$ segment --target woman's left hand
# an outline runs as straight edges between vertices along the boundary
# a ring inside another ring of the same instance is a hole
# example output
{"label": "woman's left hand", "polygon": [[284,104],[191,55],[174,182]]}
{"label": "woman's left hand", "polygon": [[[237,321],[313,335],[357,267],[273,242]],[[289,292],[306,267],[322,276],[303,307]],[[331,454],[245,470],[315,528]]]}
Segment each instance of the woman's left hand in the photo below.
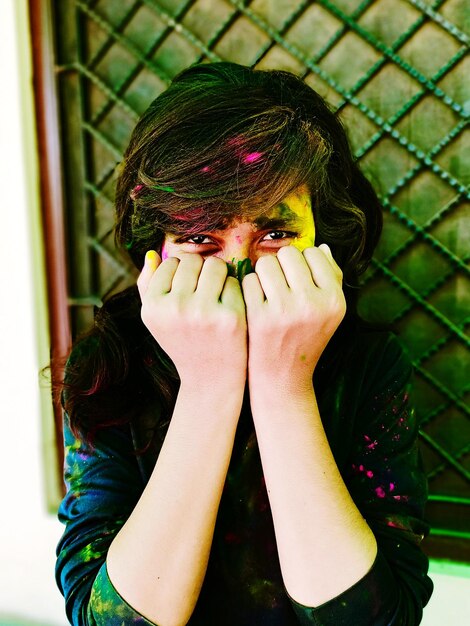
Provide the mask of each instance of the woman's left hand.
{"label": "woman's left hand", "polygon": [[345,315],[346,303],[342,287],[342,273],[326,243],[317,247],[308,247],[302,252],[290,245],[281,248],[276,255],[269,255],[258,258],[254,272],[243,277],[242,288],[247,312],[248,334],[248,371],[250,387],[259,378],[296,389],[312,384],[312,378],[315,367],[324,349]]}

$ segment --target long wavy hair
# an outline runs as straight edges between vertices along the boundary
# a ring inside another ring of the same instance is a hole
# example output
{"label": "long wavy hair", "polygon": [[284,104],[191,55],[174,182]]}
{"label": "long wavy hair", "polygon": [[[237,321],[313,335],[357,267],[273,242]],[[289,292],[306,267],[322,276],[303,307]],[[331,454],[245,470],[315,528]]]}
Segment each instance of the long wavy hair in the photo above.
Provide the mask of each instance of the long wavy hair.
{"label": "long wavy hair", "polygon": [[[344,340],[360,323],[356,308],[359,277],[367,267],[382,230],[382,208],[375,192],[353,158],[346,133],[337,115],[317,93],[292,73],[276,70],[262,71],[227,62],[195,64],[176,76],[169,88],[152,102],[135,127],[120,167],[115,199],[116,213],[115,240],[138,269],[142,269],[146,251],[153,248],[160,252],[166,233],[193,234],[228,227],[234,219],[251,219],[271,209],[301,185],[306,184],[311,194],[316,234],[315,246],[326,242],[343,271],[347,313],[324,353],[317,370],[328,381],[344,355]],[[179,377],[174,365],[150,334],[140,319],[140,299],[135,286],[109,298],[97,312],[93,328],[77,342],[69,359],[63,388],[63,404],[75,433],[91,441],[97,429],[138,419],[150,404],[154,406],[160,434],[164,431],[171,417],[179,387]]]}

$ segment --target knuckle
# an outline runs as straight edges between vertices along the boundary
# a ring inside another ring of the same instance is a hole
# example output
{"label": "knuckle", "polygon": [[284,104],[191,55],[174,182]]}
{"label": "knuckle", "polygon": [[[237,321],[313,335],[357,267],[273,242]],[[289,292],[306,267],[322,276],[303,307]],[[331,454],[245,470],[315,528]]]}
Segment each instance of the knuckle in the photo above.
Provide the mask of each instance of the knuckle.
{"label": "knuckle", "polygon": [[295,250],[297,250],[294,246],[290,245],[286,245],[284,246],[283,246],[278,250],[277,255],[280,258],[284,257],[282,256],[287,256],[296,254]]}
{"label": "knuckle", "polygon": [[170,265],[176,265],[180,262],[180,258],[176,256],[169,256],[164,260],[163,260],[161,265],[166,264],[167,266]]}
{"label": "knuckle", "polygon": [[269,264],[273,263],[273,259],[272,255],[267,254],[258,258],[257,262],[256,263],[256,268],[262,267]]}
{"label": "knuckle", "polygon": [[184,266],[198,266],[202,265],[203,261],[201,256],[197,253],[180,252],[178,251],[176,259],[177,259],[178,264],[184,264]]}
{"label": "knuckle", "polygon": [[344,315],[346,311],[346,302],[344,297],[341,297],[341,294],[338,294],[333,300],[331,304],[331,309],[332,307],[333,312],[339,315]]}
{"label": "knuckle", "polygon": [[321,250],[319,248],[315,247],[307,247],[303,252],[304,256],[308,257],[315,258],[322,254]]}
{"label": "knuckle", "polygon": [[204,263],[215,268],[227,269],[227,265],[225,261],[219,257],[215,256],[210,256],[205,259]]}

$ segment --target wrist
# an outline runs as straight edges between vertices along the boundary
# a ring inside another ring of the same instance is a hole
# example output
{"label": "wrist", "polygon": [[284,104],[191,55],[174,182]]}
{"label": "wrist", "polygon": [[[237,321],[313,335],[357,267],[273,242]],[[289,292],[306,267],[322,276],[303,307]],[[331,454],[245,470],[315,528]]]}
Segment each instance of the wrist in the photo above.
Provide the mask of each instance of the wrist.
{"label": "wrist", "polygon": [[215,392],[218,388],[222,390],[244,388],[247,378],[247,372],[246,365],[244,368],[227,366],[221,366],[218,372],[206,372],[203,367],[196,368],[189,374],[184,376],[180,376],[181,386],[190,389],[210,389]]}
{"label": "wrist", "polygon": [[307,369],[297,372],[284,368],[274,372],[261,368],[250,370],[248,377],[250,392],[250,397],[256,395],[260,397],[277,398],[292,395],[304,394],[307,395],[311,394],[313,390],[313,371]]}
{"label": "wrist", "polygon": [[312,406],[316,405],[316,397],[312,381],[289,381],[288,385],[283,382],[273,381],[268,385],[260,381],[254,384],[250,384],[250,403],[253,417],[255,423],[266,418],[269,422],[289,420],[293,413],[307,406]]}
{"label": "wrist", "polygon": [[225,403],[236,402],[243,397],[246,383],[246,372],[244,376],[235,374],[222,376],[218,375],[210,376],[193,376],[181,380],[178,396],[191,397],[200,404],[221,404]]}

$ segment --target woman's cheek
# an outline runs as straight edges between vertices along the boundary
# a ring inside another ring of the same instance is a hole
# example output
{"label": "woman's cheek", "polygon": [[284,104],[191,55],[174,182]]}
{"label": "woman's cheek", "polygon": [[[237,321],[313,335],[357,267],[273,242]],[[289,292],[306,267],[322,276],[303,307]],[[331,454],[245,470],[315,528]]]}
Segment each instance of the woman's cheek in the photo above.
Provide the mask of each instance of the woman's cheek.
{"label": "woman's cheek", "polygon": [[314,245],[314,236],[303,236],[305,237],[300,237],[293,240],[291,244],[291,245],[295,247],[301,252],[303,252],[306,248],[315,246]]}
{"label": "woman's cheek", "polygon": [[161,255],[162,261],[163,261],[168,258],[168,254],[165,243],[162,246],[162,250]]}

